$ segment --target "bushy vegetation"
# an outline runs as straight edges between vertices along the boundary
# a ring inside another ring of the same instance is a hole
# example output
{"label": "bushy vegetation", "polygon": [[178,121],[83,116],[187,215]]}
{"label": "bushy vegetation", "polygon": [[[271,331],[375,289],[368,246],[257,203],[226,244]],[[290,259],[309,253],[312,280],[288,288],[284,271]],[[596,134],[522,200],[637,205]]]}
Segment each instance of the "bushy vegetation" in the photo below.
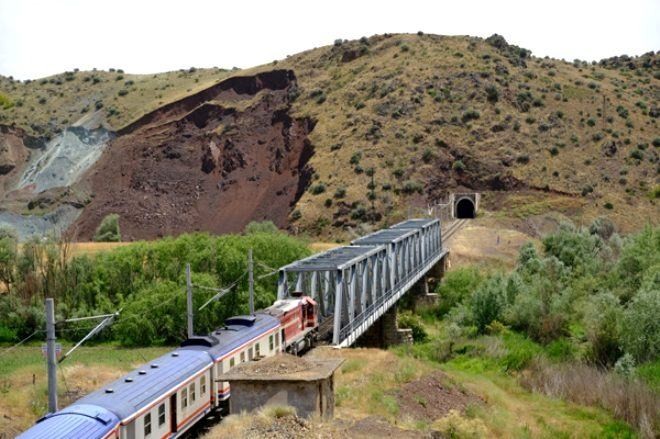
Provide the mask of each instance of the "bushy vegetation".
{"label": "bushy vegetation", "polygon": [[119,224],[119,216],[116,214],[110,214],[103,218],[101,223],[98,227],[95,233],[94,237],[94,241],[101,242],[117,242],[121,241],[121,236]]}
{"label": "bushy vegetation", "polygon": [[[605,218],[598,218],[590,227],[578,228],[568,223],[543,239],[540,245],[526,244],[521,248],[515,269],[506,273],[478,265],[449,271],[436,290],[439,302],[435,306],[422,310],[423,328],[428,335],[411,346],[402,349],[406,354],[443,364],[443,369],[459,369],[463,373],[515,377],[524,388],[556,398],[605,409],[615,417],[628,423],[643,437],[657,437],[660,401],[660,353],[660,245],[660,228],[648,226],[637,234],[622,239],[616,232],[613,224]],[[407,312],[399,315],[406,327],[414,327]],[[634,432],[624,425],[626,435]]]}
{"label": "bushy vegetation", "polygon": [[[15,239],[8,237],[0,238],[0,271],[9,294],[0,295],[0,337],[5,341],[15,341],[44,328],[43,297],[55,297],[57,320],[123,310],[116,323],[100,337],[127,345],[144,345],[179,342],[184,335],[185,323],[185,264],[191,263],[193,285],[204,287],[221,287],[240,279],[233,293],[210,305],[195,316],[195,332],[204,333],[221,324],[226,317],[247,312],[247,250],[253,248],[257,278],[255,289],[255,302],[258,309],[270,305],[275,299],[274,277],[258,278],[269,271],[265,267],[276,268],[308,255],[309,251],[304,243],[262,224],[249,226],[247,235],[226,235],[190,234],[148,242],[139,242],[102,253],[94,257],[84,256],[71,257],[67,243],[29,241],[17,252]],[[57,325],[62,331],[58,336],[75,340],[87,332],[89,321],[76,325]],[[195,287],[194,302],[196,309],[214,295],[216,291]]]}
{"label": "bushy vegetation", "polygon": [[441,298],[436,311],[439,315],[447,315],[466,334],[486,334],[493,324],[503,324],[526,335],[532,340],[547,346],[553,343],[571,343],[569,350],[584,360],[602,366],[613,366],[624,354],[628,354],[636,364],[657,360],[660,356],[660,267],[660,229],[648,227],[638,234],[624,240],[614,233],[611,223],[599,218],[590,228],[577,228],[571,225],[563,225],[559,231],[544,238],[541,252],[530,243],[522,247],[516,269],[507,275],[497,274],[485,278],[474,267],[450,272],[438,291]]}

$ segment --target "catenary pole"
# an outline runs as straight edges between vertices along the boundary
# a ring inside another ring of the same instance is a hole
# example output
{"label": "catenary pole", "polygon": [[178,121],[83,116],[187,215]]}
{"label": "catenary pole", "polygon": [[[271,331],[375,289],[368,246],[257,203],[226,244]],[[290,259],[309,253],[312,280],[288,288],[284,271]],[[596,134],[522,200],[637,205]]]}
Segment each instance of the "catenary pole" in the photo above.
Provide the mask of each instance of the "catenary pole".
{"label": "catenary pole", "polygon": [[187,298],[187,332],[188,338],[192,338],[194,334],[193,323],[193,310],[192,291],[191,272],[190,265],[189,262],[186,266],[186,276]]}
{"label": "catenary pole", "polygon": [[249,304],[250,314],[253,315],[255,311],[254,306],[254,273],[253,254],[253,250],[250,248],[248,251],[248,261],[249,283]]}
{"label": "catenary pole", "polygon": [[46,312],[47,352],[48,382],[48,409],[49,413],[53,413],[57,411],[57,384],[56,341],[55,326],[54,303],[54,298],[46,298],[45,306]]}

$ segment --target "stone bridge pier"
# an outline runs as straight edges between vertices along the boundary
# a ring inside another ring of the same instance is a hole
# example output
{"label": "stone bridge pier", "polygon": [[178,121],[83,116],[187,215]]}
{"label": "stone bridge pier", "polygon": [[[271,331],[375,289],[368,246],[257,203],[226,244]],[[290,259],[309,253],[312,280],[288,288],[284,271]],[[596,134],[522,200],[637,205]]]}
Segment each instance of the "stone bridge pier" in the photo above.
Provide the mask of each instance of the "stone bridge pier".
{"label": "stone bridge pier", "polygon": [[439,260],[410,290],[412,297],[412,305],[413,309],[436,305],[438,300],[438,295],[434,292],[436,289],[448,268],[448,264],[449,252],[444,257]]}
{"label": "stone bridge pier", "polygon": [[373,325],[368,328],[366,332],[359,337],[356,342],[356,346],[361,347],[367,347],[386,348],[393,345],[400,344],[413,344],[412,329],[399,329],[397,323],[397,305],[395,304],[378,319]]}
{"label": "stone bridge pier", "polygon": [[[412,330],[408,329],[399,328],[397,321],[397,311],[398,307],[396,303],[372,325],[356,342],[356,346],[369,347],[385,348],[392,345],[401,344],[412,344],[413,340],[412,335]],[[436,304],[438,299],[438,295],[433,293],[443,277],[447,269],[448,259],[449,253],[439,260],[418,282],[413,285],[408,294],[411,301],[410,303],[414,309],[421,307],[432,306]]]}

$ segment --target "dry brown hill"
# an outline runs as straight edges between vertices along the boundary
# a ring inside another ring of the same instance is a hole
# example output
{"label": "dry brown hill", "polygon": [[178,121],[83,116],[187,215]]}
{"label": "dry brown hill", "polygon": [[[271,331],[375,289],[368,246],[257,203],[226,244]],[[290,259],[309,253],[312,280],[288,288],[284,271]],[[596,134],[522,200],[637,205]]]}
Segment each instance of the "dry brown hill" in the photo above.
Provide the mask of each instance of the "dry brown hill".
{"label": "dry brown hill", "polygon": [[[187,96],[198,95],[228,76],[248,76],[275,70],[290,70],[292,79],[280,101],[270,91],[207,98],[195,101],[201,108],[187,108],[188,112],[200,112],[211,103],[243,115],[239,132],[271,130],[274,122],[255,116],[273,99],[286,108],[287,118],[310,121],[308,137],[312,154],[307,162],[312,180],[307,190],[287,200],[290,226],[299,231],[338,236],[340,230],[357,227],[373,218],[378,222],[392,222],[406,215],[409,206],[424,206],[457,189],[486,191],[485,206],[504,216],[522,218],[554,210],[586,222],[599,215],[610,215],[626,232],[658,218],[660,131],[657,126],[660,72],[658,56],[652,53],[637,57],[616,57],[593,64],[538,58],[495,35],[489,39],[419,35],[381,35],[310,50],[271,64],[237,72],[195,70],[168,74],[170,79],[159,77],[137,78],[126,95],[114,90],[124,79],[94,83],[86,77],[102,73],[66,73],[60,81],[0,82],[5,110],[0,110],[0,123],[19,125],[35,136],[58,131],[74,120],[74,116],[45,118],[44,114],[61,111],[47,100],[32,118],[40,97],[66,85],[72,91],[58,97],[69,101],[69,114],[82,102],[93,102],[88,87],[95,86],[103,94],[105,124],[120,136],[111,142],[96,166],[72,189],[107,201],[107,206],[136,203],[139,196],[152,199],[153,193],[124,193],[93,183],[96,173],[111,156],[113,161],[130,160],[120,149],[128,143],[127,126],[145,126],[148,113],[167,103],[176,107]],[[188,145],[186,156],[171,158],[177,169],[201,169],[208,151],[200,139],[212,140],[216,146],[230,140],[247,159],[228,172],[211,178],[212,185],[259,185],[247,175],[257,158],[284,145],[287,133],[260,144],[255,137],[245,135],[239,141],[231,131],[218,130],[223,116],[211,113],[205,126],[195,128],[195,143],[179,131],[162,131],[167,141],[145,141],[143,147],[164,154],[168,141]],[[282,224],[282,207],[268,211],[279,195],[269,189],[225,230],[238,230],[252,217],[273,219]],[[98,209],[93,201],[77,221],[85,223],[86,235],[109,209]],[[204,217],[220,209],[220,192],[206,200],[188,202],[212,206],[196,218]],[[134,220],[123,218],[119,222],[129,222],[133,237],[148,236]],[[221,230],[199,219],[189,224],[189,229]],[[159,233],[179,232],[183,228],[164,222]],[[156,162],[147,156],[139,165],[149,173]],[[167,202],[149,202],[149,209],[160,210],[173,199],[166,196]],[[191,194],[198,181],[191,179],[179,193]],[[154,96],[156,79],[168,94]],[[231,157],[221,150],[216,160]],[[297,173],[288,184],[297,184]]]}

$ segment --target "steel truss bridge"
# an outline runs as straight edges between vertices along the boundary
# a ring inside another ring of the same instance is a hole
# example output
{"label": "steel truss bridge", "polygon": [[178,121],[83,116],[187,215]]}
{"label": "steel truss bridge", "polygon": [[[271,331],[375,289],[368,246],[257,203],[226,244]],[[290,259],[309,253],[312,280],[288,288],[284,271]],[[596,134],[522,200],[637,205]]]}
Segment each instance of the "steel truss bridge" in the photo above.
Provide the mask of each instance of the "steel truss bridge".
{"label": "steel truss bridge", "polygon": [[332,324],[332,344],[341,347],[350,346],[416,283],[446,256],[447,251],[442,244],[441,226],[439,219],[411,219],[352,241],[351,245],[337,248],[302,259],[280,268],[278,282],[278,299],[286,298],[293,292],[303,292],[316,300],[319,305],[319,315],[322,328]]}

